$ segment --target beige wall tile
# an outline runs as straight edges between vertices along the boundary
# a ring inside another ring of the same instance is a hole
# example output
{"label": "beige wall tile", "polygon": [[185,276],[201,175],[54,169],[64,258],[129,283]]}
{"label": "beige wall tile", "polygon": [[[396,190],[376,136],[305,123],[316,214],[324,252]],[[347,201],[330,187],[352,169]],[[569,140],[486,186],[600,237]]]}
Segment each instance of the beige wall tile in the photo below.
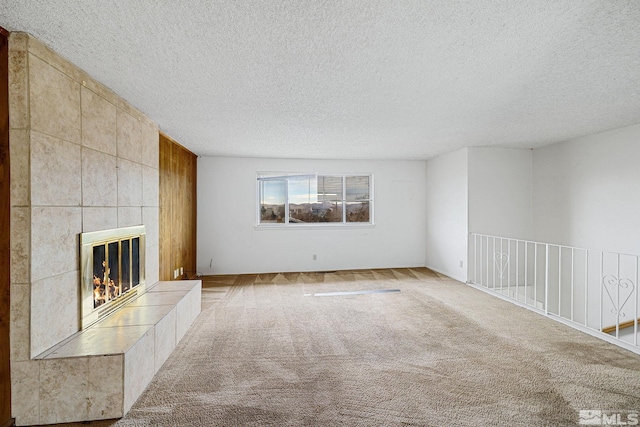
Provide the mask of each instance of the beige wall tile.
{"label": "beige wall tile", "polygon": [[30,282],[30,261],[29,257],[30,245],[30,231],[31,227],[30,216],[30,208],[26,207],[15,207],[11,209],[11,229],[10,233],[11,243],[11,279],[12,283],[26,284]]}
{"label": "beige wall tile", "polygon": [[117,112],[117,156],[140,164],[142,150],[141,127],[140,123],[138,119],[119,109]]}
{"label": "beige wall tile", "polygon": [[65,140],[79,144],[81,140],[80,85],[67,76],[33,55],[29,55],[29,86],[31,125],[33,130]]}
{"label": "beige wall tile", "polygon": [[156,124],[141,122],[142,152],[142,163],[153,168],[158,169],[159,167],[159,133]]}
{"label": "beige wall tile", "polygon": [[159,281],[159,246],[146,246],[146,266],[145,264],[146,281],[147,285],[153,285]]}
{"label": "beige wall tile", "polygon": [[29,140],[30,138],[29,131],[25,129],[12,129],[10,132],[10,150],[11,162],[10,166],[11,180],[10,184],[11,188],[11,206],[28,206],[30,202],[30,193],[29,189],[30,181],[30,153]]}
{"label": "beige wall tile", "polygon": [[16,425],[37,425],[41,424],[40,420],[39,395],[39,361],[25,361],[23,362],[11,361],[11,383],[12,405],[12,415],[16,420]]}
{"label": "beige wall tile", "polygon": [[155,246],[159,245],[159,208],[155,207],[142,207],[142,222],[145,226],[146,236],[146,246]]}
{"label": "beige wall tile", "polygon": [[42,279],[77,270],[79,266],[78,254],[79,250],[79,242],[78,235],[81,231],[82,225],[82,208],[64,207],[33,207],[31,211],[31,281],[34,282]]}
{"label": "beige wall tile", "polygon": [[78,270],[51,277],[33,283],[31,291],[31,356],[34,357],[47,350],[73,334],[79,330],[79,278],[80,274]]}
{"label": "beige wall tile", "polygon": [[54,359],[40,361],[40,413],[41,423],[46,424],[87,420],[88,408],[90,403],[86,398],[87,381],[89,376],[88,361],[86,357]]}
{"label": "beige wall tile", "polygon": [[47,359],[41,362],[40,407],[42,422],[52,423],[119,418],[124,415],[123,408],[123,354],[69,358]]}
{"label": "beige wall tile", "polygon": [[88,408],[87,419],[91,420],[110,419],[118,418],[124,416],[123,407],[124,398],[123,391],[123,361],[124,357],[121,353],[117,355],[101,356],[88,358],[87,398],[91,403]]}
{"label": "beige wall tile", "polygon": [[9,38],[9,51],[27,51],[29,34],[23,32],[11,32]]}
{"label": "beige wall tile", "polygon": [[201,285],[194,289],[177,304],[176,342],[179,343],[191,326],[201,311]]}
{"label": "beige wall tile", "polygon": [[29,111],[28,72],[27,55],[26,51],[20,51],[10,50],[9,55],[9,112],[10,128],[15,129],[26,129],[29,125]]}
{"label": "beige wall tile", "polygon": [[80,83],[90,78],[85,72],[55,52],[36,38],[30,35],[28,38],[28,50],[30,54],[38,58],[52,67],[61,73],[64,74],[74,81]]}
{"label": "beige wall tile", "polygon": [[125,355],[124,368],[125,376],[124,393],[125,397],[124,402],[124,413],[128,412],[129,410],[151,381],[155,373],[155,368],[154,363],[148,361],[155,360],[154,351],[154,346],[155,342],[153,329],[150,329]]}
{"label": "beige wall tile", "polygon": [[113,207],[117,206],[117,186],[118,174],[116,157],[112,155],[97,151],[84,147],[82,149],[82,202],[83,206],[92,207]]}
{"label": "beige wall tile", "polygon": [[159,170],[148,166],[142,166],[142,206],[159,206]]}
{"label": "beige wall tile", "polygon": [[11,284],[10,325],[10,358],[12,362],[25,361],[30,359],[30,284]]}
{"label": "beige wall tile", "polygon": [[174,308],[161,320],[155,325],[155,371],[156,373],[169,357],[176,345],[176,309]]}
{"label": "beige wall tile", "polygon": [[118,207],[118,228],[140,225],[142,224],[142,208],[138,207]]}
{"label": "beige wall tile", "polygon": [[73,143],[36,132],[31,132],[31,201],[33,205],[46,206],[80,206],[82,198],[81,169],[81,147]]}
{"label": "beige wall tile", "polygon": [[83,232],[88,232],[113,229],[118,228],[118,208],[114,207],[86,207],[82,209],[83,215]]}
{"label": "beige wall tile", "polygon": [[142,121],[155,126],[155,123],[126,101],[108,88],[94,79],[83,70],[68,61],[59,55],[33,36],[28,36],[28,51],[35,56],[39,58],[70,78],[90,90],[97,94],[115,106],[133,116],[137,117]]}
{"label": "beige wall tile", "polygon": [[118,206],[130,206],[138,207],[142,206],[142,167],[139,163],[134,163],[130,161],[118,158]]}
{"label": "beige wall tile", "polygon": [[90,90],[82,86],[81,93],[82,133],[82,145],[115,156],[117,151],[116,140],[116,107]]}

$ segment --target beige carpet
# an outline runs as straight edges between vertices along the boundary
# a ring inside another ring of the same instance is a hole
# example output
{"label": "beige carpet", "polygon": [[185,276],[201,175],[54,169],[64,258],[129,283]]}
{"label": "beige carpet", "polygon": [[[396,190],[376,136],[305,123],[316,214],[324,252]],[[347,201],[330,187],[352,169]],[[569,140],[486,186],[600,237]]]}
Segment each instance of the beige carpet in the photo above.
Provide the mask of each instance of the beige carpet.
{"label": "beige carpet", "polygon": [[[578,425],[578,410],[640,411],[640,357],[422,268],[394,270],[374,270],[321,274],[285,274],[209,277],[203,295],[204,311],[157,376],[126,417],[107,425],[124,426],[549,426]],[[328,296],[304,296],[325,292],[372,290],[397,288],[402,292]]]}

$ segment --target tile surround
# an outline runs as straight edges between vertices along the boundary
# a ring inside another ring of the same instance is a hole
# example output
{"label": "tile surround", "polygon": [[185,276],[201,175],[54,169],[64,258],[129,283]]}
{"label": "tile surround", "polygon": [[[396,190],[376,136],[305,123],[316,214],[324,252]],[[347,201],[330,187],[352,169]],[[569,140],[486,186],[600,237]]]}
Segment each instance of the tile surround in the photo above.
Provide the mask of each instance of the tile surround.
{"label": "tile surround", "polygon": [[103,327],[99,324],[84,331],[65,343],[54,351],[44,356],[44,359],[51,359],[68,358],[90,356],[98,356],[106,354],[119,354],[128,352],[137,343],[141,336],[147,333],[151,330],[153,325],[136,325],[135,323],[126,325],[119,327]]}
{"label": "tile surround", "polygon": [[149,246],[147,243],[146,254],[146,282],[150,284],[157,283],[159,280],[159,245]]}
{"label": "tile surround", "polygon": [[80,273],[77,269],[57,276],[48,278],[32,283],[31,294],[32,307],[39,306],[47,309],[41,309],[31,310],[31,356],[34,357],[62,341],[76,332],[80,321],[80,315],[78,310],[64,310],[63,307],[79,307],[78,285]]}
{"label": "tile surround", "polygon": [[173,351],[177,343],[176,336],[177,307],[171,306],[172,310],[156,324],[155,332],[154,355],[155,372],[157,372],[169,357]]}
{"label": "tile surround", "polygon": [[11,297],[10,308],[10,320],[11,324],[10,335],[10,359],[12,363],[20,361],[28,361],[30,357],[30,284],[11,284],[10,293]]}
{"label": "tile surround", "polygon": [[30,137],[28,129],[11,129],[10,153],[11,193],[10,192],[11,202],[11,206],[29,206],[30,202]]}
{"label": "tile surround", "polygon": [[159,170],[148,166],[142,165],[142,205],[146,207],[159,207]]}
{"label": "tile surround", "polygon": [[118,109],[117,114],[117,154],[119,158],[126,159],[138,163],[141,161],[142,144],[141,137],[141,127],[138,119]]}
{"label": "tile surround", "polygon": [[125,355],[124,366],[124,408],[126,413],[129,410],[151,381],[155,373],[155,351],[154,347],[155,343],[155,336],[154,329],[150,329]]}
{"label": "tile surround", "polygon": [[81,87],[81,94],[82,132],[82,146],[115,156],[117,152],[116,143],[116,107],[106,100],[85,87]]}
{"label": "tile surround", "polygon": [[118,171],[118,193],[117,198],[118,206],[142,206],[142,165],[118,157],[117,165]]}
{"label": "tile surround", "polygon": [[157,125],[143,121],[141,121],[141,138],[142,144],[141,163],[155,169],[159,169],[159,134]]}
{"label": "tile surround", "polygon": [[88,148],[82,147],[82,205],[86,207],[113,207],[117,206],[118,170],[115,156]]}
{"label": "tile surround", "polygon": [[138,207],[118,207],[118,228],[133,226],[142,224],[142,208]]}
{"label": "tile surround", "polygon": [[[81,358],[82,373],[73,365],[58,360],[54,362],[30,358],[70,339],[79,329],[79,311],[67,309],[78,305],[78,301],[66,299],[68,295],[76,295],[79,285],[78,234],[84,231],[117,228],[120,223],[133,226],[149,220],[149,234],[152,240],[147,242],[147,283],[152,284],[158,281],[158,248],[157,243],[159,142],[157,125],[121,98],[37,40],[23,33],[12,33],[9,40],[10,126],[12,169],[11,203],[12,263],[11,345],[13,410],[18,425],[25,425],[78,420],[114,418],[124,415],[124,392],[122,383],[99,377],[97,368],[109,364],[124,375],[125,367],[132,368],[139,362],[129,360],[126,364],[123,355],[111,356],[97,355]],[[136,343],[132,346],[149,361],[152,371],[158,359],[154,354],[155,336],[144,344]],[[72,392],[79,396],[78,400],[56,396]],[[162,337],[171,321],[165,320],[159,330]],[[129,393],[129,408],[138,396]]]}
{"label": "tile surround", "polygon": [[81,161],[81,147],[73,143],[47,135],[31,131],[31,154],[30,158],[31,172],[31,204],[37,206],[80,206],[82,198]]}
{"label": "tile surround", "polygon": [[117,228],[118,212],[118,208],[114,207],[84,207],[82,210],[83,219],[82,230],[84,232],[89,232]]}
{"label": "tile surround", "polygon": [[19,129],[27,129],[29,125],[29,103],[28,80],[27,51],[12,50],[9,54],[9,121],[10,128]]}
{"label": "tile surround", "polygon": [[80,144],[81,117],[80,112],[80,85],[66,75],[55,69],[34,55],[29,55],[29,88],[31,129],[36,131],[68,141]]}
{"label": "tile surround", "polygon": [[83,358],[74,358],[72,359],[65,359],[45,360],[40,362],[40,422],[47,424],[82,420],[87,411],[88,401],[84,399],[80,400],[75,397],[86,388],[86,382],[89,374],[87,360]]}
{"label": "tile surround", "polygon": [[31,212],[31,281],[34,282],[42,279],[49,278],[71,271],[79,269],[79,244],[78,235],[82,229],[82,209],[78,207],[32,207]]}
{"label": "tile surround", "polygon": [[146,242],[147,246],[155,246],[159,245],[159,216],[158,209],[153,207],[142,207],[142,223],[145,224],[146,238]]}
{"label": "tile surround", "polygon": [[11,283],[29,284],[30,279],[30,257],[29,259],[31,226],[30,215],[30,208],[26,207],[13,207],[11,210],[11,228],[10,232],[11,248]]}
{"label": "tile surround", "polygon": [[14,416],[19,415],[16,420],[22,425],[40,425],[40,365],[39,361],[30,361],[11,362],[11,374],[12,386],[11,390],[12,398],[12,410]]}
{"label": "tile surround", "polygon": [[124,416],[123,397],[123,392],[121,379],[124,374],[123,355],[103,355],[105,356],[88,357],[88,371],[86,396],[92,403],[89,407],[85,419],[91,420],[96,419],[112,419]]}
{"label": "tile surround", "polygon": [[175,307],[171,305],[162,305],[160,306],[155,306],[142,310],[137,307],[125,307],[119,310],[115,313],[102,321],[95,328],[105,328],[124,327],[128,325],[154,325],[169,314]]}

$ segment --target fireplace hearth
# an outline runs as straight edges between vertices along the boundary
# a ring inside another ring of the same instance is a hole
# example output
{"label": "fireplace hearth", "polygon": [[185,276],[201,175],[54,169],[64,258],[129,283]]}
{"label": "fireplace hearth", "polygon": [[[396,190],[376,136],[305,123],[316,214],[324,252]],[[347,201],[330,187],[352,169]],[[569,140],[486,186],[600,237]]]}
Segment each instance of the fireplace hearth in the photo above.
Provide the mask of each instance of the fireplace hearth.
{"label": "fireplace hearth", "polygon": [[131,227],[85,233],[80,234],[81,262],[82,281],[81,286],[81,303],[82,307],[81,328],[83,329],[110,314],[136,296],[144,291],[146,285],[145,280],[145,226],[140,226]]}

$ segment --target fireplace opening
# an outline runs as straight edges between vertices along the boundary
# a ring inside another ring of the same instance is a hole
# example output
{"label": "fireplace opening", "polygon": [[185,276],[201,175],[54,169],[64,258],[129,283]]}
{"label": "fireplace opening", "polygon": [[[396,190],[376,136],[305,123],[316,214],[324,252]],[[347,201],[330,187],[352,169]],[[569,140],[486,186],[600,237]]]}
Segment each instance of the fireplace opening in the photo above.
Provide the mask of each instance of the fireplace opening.
{"label": "fireplace opening", "polygon": [[82,323],[80,327],[84,328],[114,311],[142,291],[145,287],[144,274],[144,247],[145,233],[144,226],[136,226],[81,234],[81,252],[82,274],[83,281],[81,290],[82,312]]}

